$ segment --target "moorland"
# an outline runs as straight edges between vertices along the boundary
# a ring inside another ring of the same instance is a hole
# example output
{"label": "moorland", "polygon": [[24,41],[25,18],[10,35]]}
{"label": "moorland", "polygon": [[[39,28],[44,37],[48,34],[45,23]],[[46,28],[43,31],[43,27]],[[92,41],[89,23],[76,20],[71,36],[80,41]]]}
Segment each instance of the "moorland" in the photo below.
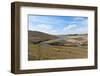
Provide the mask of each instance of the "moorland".
{"label": "moorland", "polygon": [[87,41],[88,35],[86,34],[76,34],[60,35],[52,35],[45,33],[37,31],[28,31],[28,60],[48,60],[55,59],[53,60],[58,59],[78,59],[87,58],[88,56],[88,49],[87,51],[88,47],[87,47],[88,45],[88,39]]}

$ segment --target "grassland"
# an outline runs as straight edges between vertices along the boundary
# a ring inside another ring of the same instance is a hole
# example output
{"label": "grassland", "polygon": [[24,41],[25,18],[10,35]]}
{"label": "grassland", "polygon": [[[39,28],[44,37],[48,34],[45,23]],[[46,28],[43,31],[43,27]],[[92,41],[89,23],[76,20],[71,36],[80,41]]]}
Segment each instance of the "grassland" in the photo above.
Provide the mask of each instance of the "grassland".
{"label": "grassland", "polygon": [[29,47],[29,60],[40,60],[55,59],[74,59],[79,58],[77,59],[82,58],[87,58],[87,53],[88,55],[87,51],[87,47],[79,47],[71,46],[73,47],[63,46],[53,46],[45,44],[31,44],[30,42]]}
{"label": "grassland", "polygon": [[33,32],[32,34],[32,31],[30,35],[29,33],[29,37],[28,50],[28,60],[50,60],[55,59],[53,60],[58,59],[78,59],[87,58],[88,56],[88,52],[87,48],[88,50],[87,44],[88,46],[87,41],[87,37],[86,33],[85,35],[73,35],[65,36],[67,35],[58,37],[56,36],[50,35],[38,32]]}

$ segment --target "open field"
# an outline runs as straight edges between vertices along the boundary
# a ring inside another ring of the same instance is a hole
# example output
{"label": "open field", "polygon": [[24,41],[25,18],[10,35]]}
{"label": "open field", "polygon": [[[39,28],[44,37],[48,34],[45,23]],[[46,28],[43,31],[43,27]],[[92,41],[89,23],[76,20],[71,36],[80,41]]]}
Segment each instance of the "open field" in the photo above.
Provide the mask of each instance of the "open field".
{"label": "open field", "polygon": [[60,46],[53,46],[45,44],[30,44],[29,47],[29,60],[40,60],[55,59],[70,59],[83,58],[87,58],[87,53],[88,55],[87,51],[87,47],[74,47]]}
{"label": "open field", "polygon": [[33,32],[32,31],[30,32],[29,33],[28,48],[28,60],[46,60],[55,59],[53,60],[58,59],[78,59],[87,58],[88,56],[88,46],[87,48],[88,43],[87,38],[87,34],[72,35],[58,36],[51,35],[39,32],[35,32],[37,31]]}

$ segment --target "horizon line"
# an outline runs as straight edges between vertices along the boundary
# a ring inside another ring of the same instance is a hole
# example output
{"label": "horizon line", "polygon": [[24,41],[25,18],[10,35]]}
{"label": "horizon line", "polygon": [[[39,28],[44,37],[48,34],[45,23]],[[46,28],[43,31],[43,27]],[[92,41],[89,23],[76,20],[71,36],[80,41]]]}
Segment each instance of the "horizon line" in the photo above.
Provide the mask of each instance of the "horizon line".
{"label": "horizon line", "polygon": [[32,31],[39,32],[52,35],[72,35],[79,34],[77,35],[82,34],[89,34],[87,33],[75,33],[71,34],[73,33],[67,34],[52,34],[40,31],[30,30],[27,31]]}

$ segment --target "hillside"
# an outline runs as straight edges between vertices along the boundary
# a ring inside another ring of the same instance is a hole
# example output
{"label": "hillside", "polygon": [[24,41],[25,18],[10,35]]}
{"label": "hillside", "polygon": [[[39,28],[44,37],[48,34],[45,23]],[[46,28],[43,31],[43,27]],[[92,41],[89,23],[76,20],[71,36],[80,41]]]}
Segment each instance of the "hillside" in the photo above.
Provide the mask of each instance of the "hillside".
{"label": "hillside", "polygon": [[82,34],[66,35],[51,35],[46,33],[35,31],[29,31],[28,34],[28,60],[43,60],[58,59],[74,59],[87,58],[88,56],[88,35],[86,34]]}
{"label": "hillside", "polygon": [[52,45],[56,45],[69,46],[87,46],[88,43],[87,38],[87,34],[76,34],[74,35],[64,35],[56,36],[59,38],[55,39],[42,42],[48,44]]}
{"label": "hillside", "polygon": [[29,39],[28,37],[29,41],[30,41],[34,43],[36,43],[44,41],[52,40],[58,38],[56,36],[52,35],[50,35],[46,33],[35,31],[28,31],[28,35]]}

